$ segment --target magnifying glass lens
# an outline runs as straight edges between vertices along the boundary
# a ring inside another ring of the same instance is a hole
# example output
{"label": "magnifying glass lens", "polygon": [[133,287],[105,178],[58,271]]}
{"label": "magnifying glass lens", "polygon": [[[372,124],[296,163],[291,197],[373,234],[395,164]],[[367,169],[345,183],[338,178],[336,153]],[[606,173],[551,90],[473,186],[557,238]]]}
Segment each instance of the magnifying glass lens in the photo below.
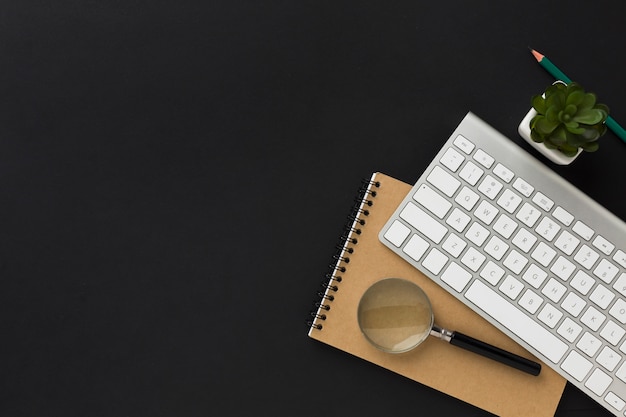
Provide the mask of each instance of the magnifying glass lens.
{"label": "magnifying glass lens", "polygon": [[371,286],[362,296],[358,309],[358,320],[361,330],[366,338],[376,347],[386,352],[395,353],[400,353],[408,351],[415,347],[427,338],[433,325],[434,319],[431,305],[427,296],[420,287],[407,280],[392,278],[379,281]]}

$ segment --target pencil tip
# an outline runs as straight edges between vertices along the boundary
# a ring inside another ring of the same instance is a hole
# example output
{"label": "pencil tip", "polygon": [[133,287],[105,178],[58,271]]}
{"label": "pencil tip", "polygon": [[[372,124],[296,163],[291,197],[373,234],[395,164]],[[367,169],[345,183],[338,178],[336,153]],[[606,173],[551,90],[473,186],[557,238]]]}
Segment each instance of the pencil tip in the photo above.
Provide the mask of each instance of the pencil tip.
{"label": "pencil tip", "polygon": [[529,49],[537,61],[540,62],[544,57],[544,55],[533,49],[529,47]]}

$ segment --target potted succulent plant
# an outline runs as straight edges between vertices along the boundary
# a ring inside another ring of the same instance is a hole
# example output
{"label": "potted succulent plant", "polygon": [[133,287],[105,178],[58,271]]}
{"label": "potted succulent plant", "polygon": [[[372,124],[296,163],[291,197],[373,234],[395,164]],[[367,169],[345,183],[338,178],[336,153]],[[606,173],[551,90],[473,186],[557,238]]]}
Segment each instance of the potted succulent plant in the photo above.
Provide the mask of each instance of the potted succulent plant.
{"label": "potted succulent plant", "polygon": [[532,108],[520,124],[518,130],[520,135],[524,138],[534,147],[552,161],[561,165],[570,164],[582,151],[591,152],[595,151],[599,148],[598,139],[606,133],[607,128],[605,122],[609,113],[609,108],[605,105],[597,102],[596,94],[590,92],[586,92],[580,84],[573,82],[566,84],[562,81],[558,81],[547,87],[543,93],[533,96],[531,100]]}

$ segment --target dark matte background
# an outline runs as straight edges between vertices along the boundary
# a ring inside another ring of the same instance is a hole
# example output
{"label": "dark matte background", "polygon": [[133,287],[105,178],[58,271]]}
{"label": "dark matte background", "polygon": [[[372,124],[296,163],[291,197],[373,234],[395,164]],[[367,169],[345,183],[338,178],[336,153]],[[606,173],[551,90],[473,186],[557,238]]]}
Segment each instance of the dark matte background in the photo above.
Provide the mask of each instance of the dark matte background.
{"label": "dark matte background", "polygon": [[[626,124],[623,0],[597,0],[574,7],[565,2],[426,1],[168,0],[81,1],[1,0],[0,11],[0,416],[239,416],[251,413],[268,416],[487,416],[482,411],[308,338],[305,322],[360,180],[378,170],[412,183],[469,109],[526,149],[516,131],[531,98],[553,80],[534,60],[526,47],[535,47],[611,106],[613,118]],[[626,145],[610,132],[596,154],[586,154],[572,166],[554,169],[624,220],[626,216],[624,188]],[[610,414],[569,386],[556,414],[560,417],[598,417]]]}

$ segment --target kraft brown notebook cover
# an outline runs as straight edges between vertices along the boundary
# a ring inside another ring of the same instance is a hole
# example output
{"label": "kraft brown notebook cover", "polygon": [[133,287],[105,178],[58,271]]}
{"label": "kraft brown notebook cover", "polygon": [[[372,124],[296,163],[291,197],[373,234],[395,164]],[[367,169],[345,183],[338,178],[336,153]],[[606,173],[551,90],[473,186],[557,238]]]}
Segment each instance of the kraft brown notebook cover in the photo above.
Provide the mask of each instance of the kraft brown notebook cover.
{"label": "kraft brown notebook cover", "polygon": [[438,326],[461,332],[530,359],[538,360],[503,333],[498,330],[383,245],[378,239],[378,232],[412,187],[408,184],[381,173],[375,173],[359,192],[358,202],[342,240],[341,249],[336,255],[328,275],[327,289],[321,295],[319,306],[313,313],[308,336],[327,344],[502,417],[550,417],[554,415],[567,381],[544,364],[539,376],[530,375],[454,346],[432,337],[410,352],[401,354],[384,353],[369,344],[361,333],[357,321],[357,306],[363,292],[373,283],[383,278],[396,277],[412,280],[424,289],[431,301]]}

